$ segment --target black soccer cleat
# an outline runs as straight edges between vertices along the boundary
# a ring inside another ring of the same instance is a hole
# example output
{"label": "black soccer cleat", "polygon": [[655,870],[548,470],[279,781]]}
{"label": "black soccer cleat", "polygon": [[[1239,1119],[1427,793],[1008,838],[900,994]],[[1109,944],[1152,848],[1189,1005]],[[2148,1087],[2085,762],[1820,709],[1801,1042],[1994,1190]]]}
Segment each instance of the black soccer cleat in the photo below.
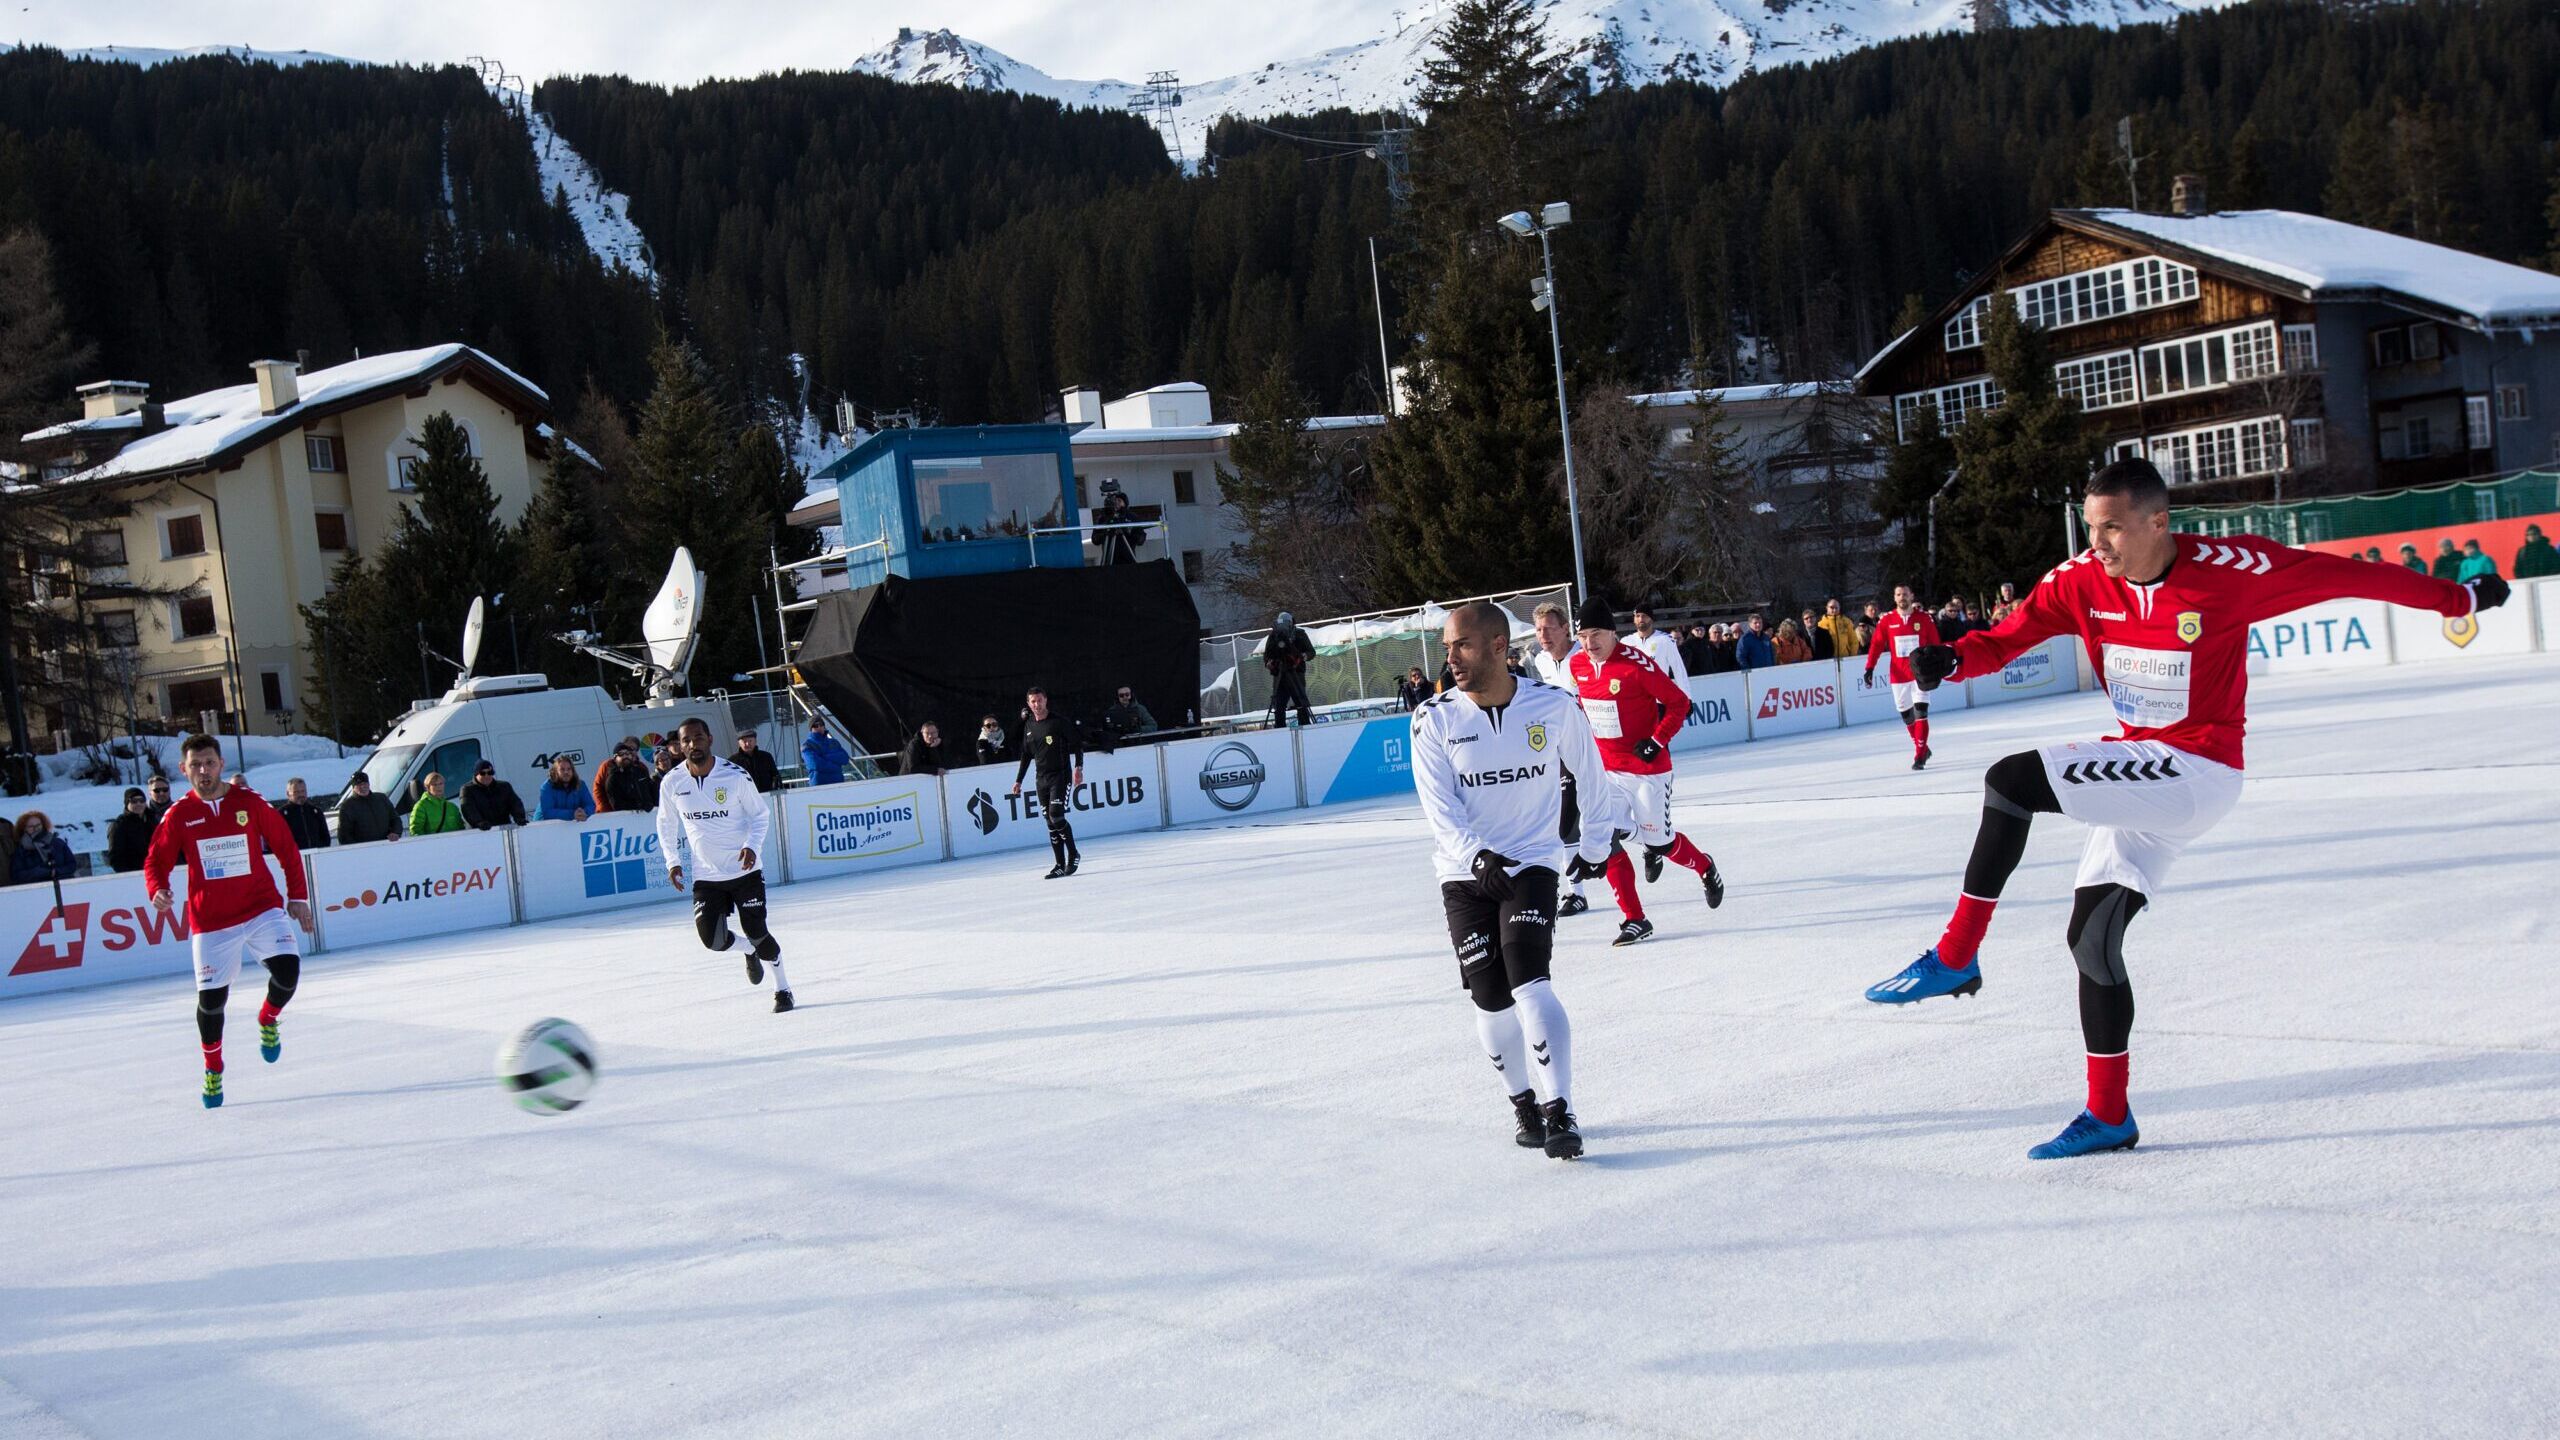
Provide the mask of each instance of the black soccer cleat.
{"label": "black soccer cleat", "polygon": [[1590,909],[1587,899],[1579,894],[1568,894],[1558,903],[1558,918],[1584,913]]}
{"label": "black soccer cleat", "polygon": [[1042,878],[1051,880],[1063,877],[1070,873],[1069,867],[1064,864],[1054,864],[1049,871],[1045,872]]}
{"label": "black soccer cleat", "polygon": [[1654,927],[1648,919],[1636,918],[1623,921],[1616,937],[1612,942],[1613,947],[1621,947],[1637,943],[1651,937],[1654,933]]}
{"label": "black soccer cleat", "polygon": [[1933,753],[1929,747],[1924,744],[1917,748],[1912,765],[1912,770],[1920,770],[1925,768]]}
{"label": "black soccer cleat", "polygon": [[791,1011],[795,1008],[793,993],[788,990],[780,990],[775,993],[773,1008],[774,1013],[783,1013]]}
{"label": "black soccer cleat", "polygon": [[1081,860],[1080,854],[1071,852],[1064,868],[1064,873],[1069,876],[1076,874],[1080,866]]}
{"label": "black soccer cleat", "polygon": [[751,986],[760,985],[764,977],[764,964],[759,954],[751,947],[745,955],[745,968],[747,977]]}
{"label": "black soccer cleat", "polygon": [[1726,890],[1725,883],[1713,860],[1710,856],[1701,877],[1706,899],[1711,909],[1719,908],[1725,896]]}
{"label": "black soccer cleat", "polygon": [[1542,1114],[1533,1090],[1525,1090],[1510,1096],[1516,1119],[1515,1142],[1522,1148],[1537,1149],[1543,1147],[1547,1134]]}
{"label": "black soccer cleat", "polygon": [[1653,847],[1646,847],[1643,868],[1644,878],[1648,884],[1658,881],[1664,869],[1665,859],[1662,851]]}
{"label": "black soccer cleat", "polygon": [[1584,1151],[1575,1116],[1570,1113],[1566,1100],[1560,1097],[1541,1106],[1540,1117],[1544,1126],[1543,1149],[1548,1157],[1563,1160],[1578,1159]]}

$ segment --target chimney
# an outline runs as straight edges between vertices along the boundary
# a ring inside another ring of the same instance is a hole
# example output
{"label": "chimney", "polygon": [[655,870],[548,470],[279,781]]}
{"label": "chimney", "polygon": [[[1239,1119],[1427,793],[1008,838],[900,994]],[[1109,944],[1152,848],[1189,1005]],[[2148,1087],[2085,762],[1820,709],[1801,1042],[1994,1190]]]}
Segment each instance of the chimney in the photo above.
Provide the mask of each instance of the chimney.
{"label": "chimney", "polygon": [[297,362],[290,360],[266,359],[253,362],[252,367],[256,379],[261,414],[274,415],[297,404],[299,399]]}
{"label": "chimney", "polygon": [[2204,178],[2191,174],[2181,174],[2174,177],[2171,196],[2171,211],[2175,216],[2192,216],[2208,213]]}
{"label": "chimney", "polygon": [[1061,410],[1063,423],[1071,426],[1082,425],[1102,426],[1105,421],[1100,391],[1089,387],[1069,387],[1061,391]]}
{"label": "chimney", "polygon": [[82,402],[82,419],[95,420],[127,414],[143,407],[147,400],[149,388],[147,382],[108,380],[78,386],[75,392]]}

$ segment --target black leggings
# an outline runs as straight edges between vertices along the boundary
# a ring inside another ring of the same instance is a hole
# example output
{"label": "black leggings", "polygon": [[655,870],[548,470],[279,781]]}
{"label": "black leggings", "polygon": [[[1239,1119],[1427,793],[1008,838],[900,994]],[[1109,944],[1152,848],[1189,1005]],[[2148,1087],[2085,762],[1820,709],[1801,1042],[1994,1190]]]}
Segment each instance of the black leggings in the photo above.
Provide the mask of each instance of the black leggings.
{"label": "black leggings", "polygon": [[[266,1004],[279,1012],[283,1009],[298,989],[299,955],[278,955],[260,961],[269,974]],[[197,992],[196,1020],[201,1042],[209,1047],[222,1039],[229,989],[228,985]]]}
{"label": "black leggings", "polygon": [[1072,807],[1072,785],[1070,776],[1040,776],[1036,784],[1036,793],[1056,862],[1061,867],[1080,856],[1069,819]]}
{"label": "black leggings", "polygon": [[2060,805],[2036,751],[2014,753],[1993,764],[1986,773],[1983,814],[1964,878],[1964,893],[1983,899],[1996,900],[2022,857],[2034,813],[2060,813]]}
{"label": "black leggings", "polygon": [[[2122,940],[2129,922],[2148,902],[2142,893],[2111,883],[2077,888],[2066,940],[2080,971],[2079,997],[2084,1039],[2091,1054],[2116,1054],[2126,1050],[2135,1012],[2133,995],[2123,959]],[[1969,896],[1997,900],[2021,858],[2035,813],[2060,813],[2061,807],[2038,753],[2026,750],[2002,758],[1986,772],[1983,816],[1965,874],[1964,889]]]}
{"label": "black leggings", "polygon": [[1481,1011],[1500,1012],[1513,1006],[1513,990],[1550,976],[1558,884],[1557,872],[1533,865],[1512,878],[1510,897],[1498,900],[1485,894],[1477,881],[1446,881],[1441,886],[1450,935],[1461,966],[1461,983]]}
{"label": "black leggings", "polygon": [[779,955],[779,944],[768,932],[766,921],[766,892],[760,870],[731,879],[721,880],[695,879],[691,891],[698,934],[706,948],[726,949],[713,943],[727,917],[735,910],[739,930],[745,934],[758,957],[769,961]]}

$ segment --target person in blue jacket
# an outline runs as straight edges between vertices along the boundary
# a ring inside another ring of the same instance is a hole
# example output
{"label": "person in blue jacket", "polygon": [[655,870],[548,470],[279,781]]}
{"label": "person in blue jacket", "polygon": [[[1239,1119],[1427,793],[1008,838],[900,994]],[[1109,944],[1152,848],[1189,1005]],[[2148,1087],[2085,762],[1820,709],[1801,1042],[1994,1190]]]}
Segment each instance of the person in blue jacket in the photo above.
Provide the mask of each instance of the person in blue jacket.
{"label": "person in blue jacket", "polygon": [[830,785],[843,782],[851,756],[845,747],[827,732],[823,719],[812,717],[809,733],[800,748],[804,767],[810,785]]}
{"label": "person in blue jacket", "polygon": [[1734,656],[1737,667],[1745,670],[1770,667],[1777,663],[1774,646],[1763,616],[1755,611],[1737,639]]}
{"label": "person in blue jacket", "polygon": [[77,863],[67,842],[52,830],[48,817],[42,811],[28,810],[18,817],[15,829],[16,846],[9,860],[9,883],[35,883],[74,878],[77,873]]}
{"label": "person in blue jacket", "polygon": [[565,753],[554,756],[546,782],[537,790],[537,821],[562,820],[582,823],[594,810],[590,791],[579,775],[574,761]]}

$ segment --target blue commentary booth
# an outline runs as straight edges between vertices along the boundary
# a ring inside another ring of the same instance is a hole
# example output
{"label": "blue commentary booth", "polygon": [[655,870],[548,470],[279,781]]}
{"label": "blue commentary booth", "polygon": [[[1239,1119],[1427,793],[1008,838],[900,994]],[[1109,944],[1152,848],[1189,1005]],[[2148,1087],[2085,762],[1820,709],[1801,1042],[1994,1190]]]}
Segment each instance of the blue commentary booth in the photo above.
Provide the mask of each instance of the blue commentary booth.
{"label": "blue commentary booth", "polygon": [[1024,690],[1038,684],[1064,714],[1094,725],[1126,684],[1164,726],[1179,725],[1198,706],[1198,611],[1173,561],[1089,566],[1066,426],[1047,424],[884,430],[814,478],[835,483],[849,589],[822,595],[792,662],[809,686],[869,753],[896,751],[929,719],[938,721],[954,754],[970,743],[981,714],[996,714],[1018,743]]}

